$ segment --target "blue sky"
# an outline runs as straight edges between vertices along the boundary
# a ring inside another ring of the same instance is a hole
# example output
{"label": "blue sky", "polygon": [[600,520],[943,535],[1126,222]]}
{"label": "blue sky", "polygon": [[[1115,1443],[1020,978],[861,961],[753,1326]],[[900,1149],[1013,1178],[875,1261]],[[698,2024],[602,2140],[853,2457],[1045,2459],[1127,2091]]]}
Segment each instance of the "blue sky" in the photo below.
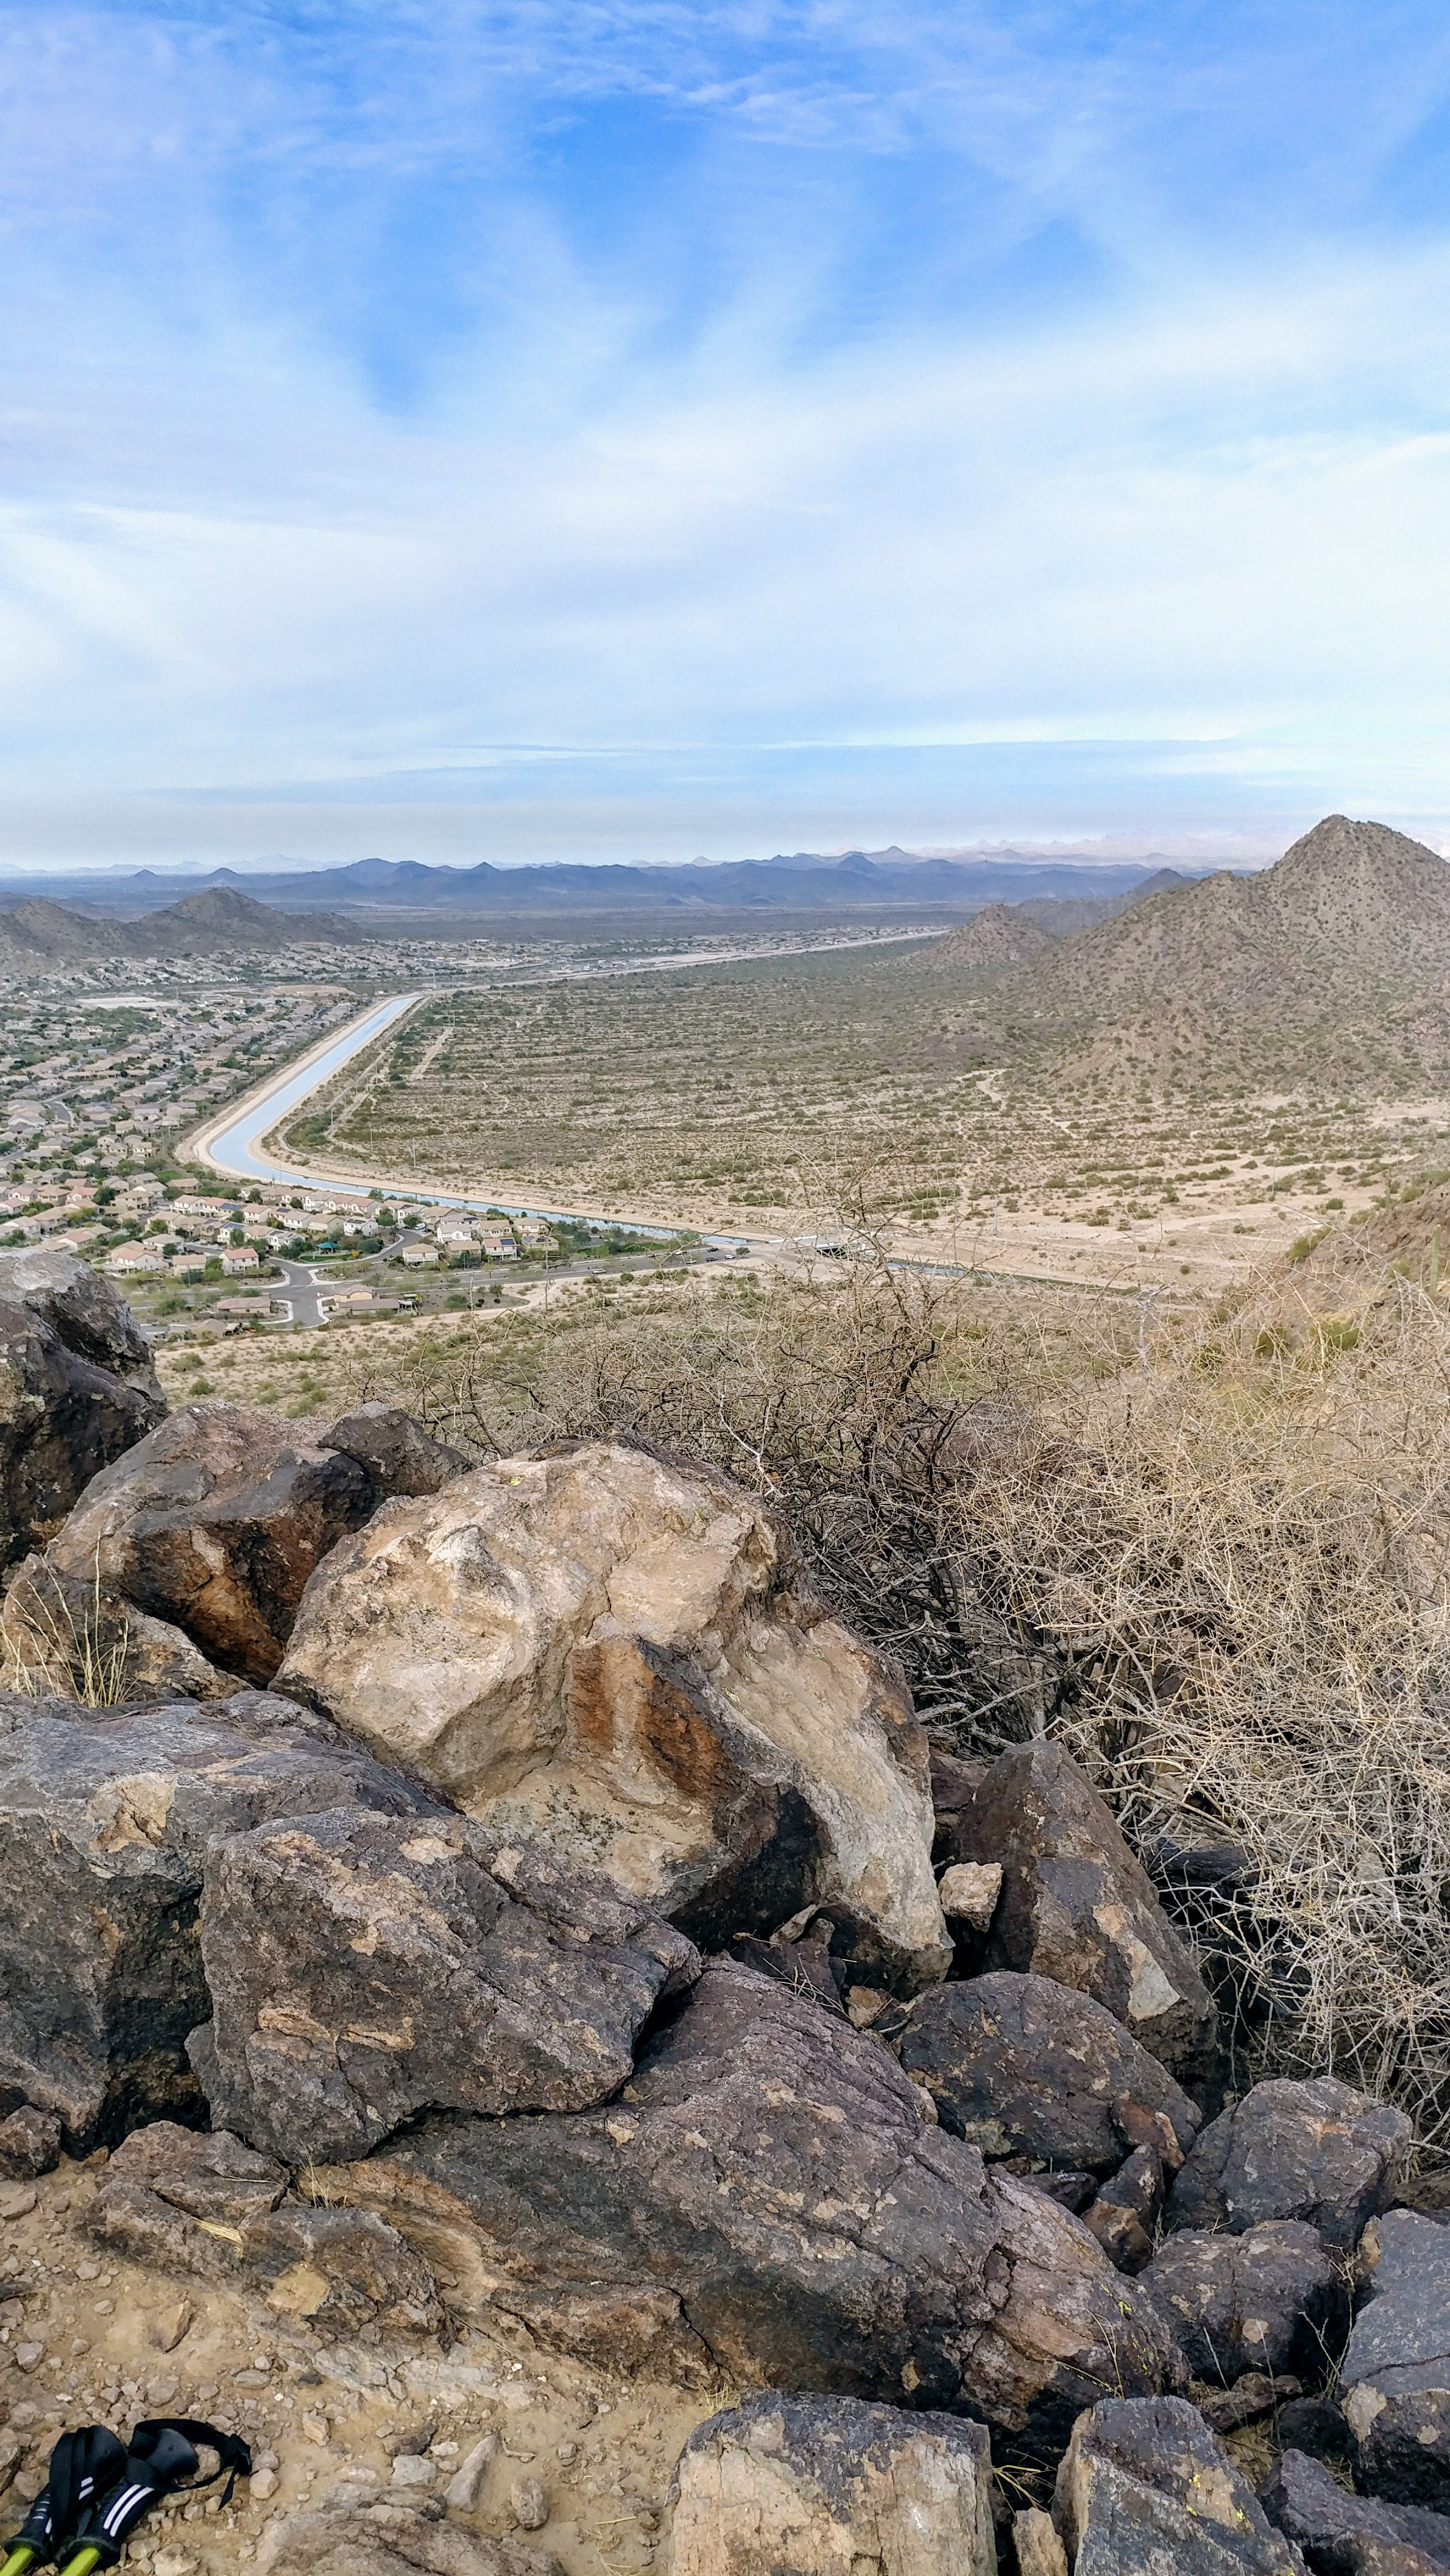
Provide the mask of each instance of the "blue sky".
{"label": "blue sky", "polygon": [[938,5],[936,0],[677,6],[673,0],[52,6],[9,0],[0,43],[0,861],[740,856],[782,848],[1105,837],[1110,845],[1268,851],[1330,806],[1377,813],[1450,842],[1450,185],[1450,21],[1427,5]]}

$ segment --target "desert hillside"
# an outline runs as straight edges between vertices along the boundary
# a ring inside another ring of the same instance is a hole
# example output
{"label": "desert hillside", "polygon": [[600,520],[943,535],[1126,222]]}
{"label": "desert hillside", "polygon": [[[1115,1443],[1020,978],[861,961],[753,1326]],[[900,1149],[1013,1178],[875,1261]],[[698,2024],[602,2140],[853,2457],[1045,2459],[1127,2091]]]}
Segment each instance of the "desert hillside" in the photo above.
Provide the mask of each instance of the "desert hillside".
{"label": "desert hillside", "polygon": [[0,912],[0,975],[14,976],[46,967],[124,956],[138,958],[204,958],[245,949],[274,949],[302,943],[353,944],[368,937],[366,930],[332,912],[284,913],[234,889],[206,888],[156,912],[132,921],[103,920],[43,897],[29,898]]}
{"label": "desert hillside", "polygon": [[[1028,957],[1024,924],[1022,959],[969,1003],[983,1049],[1011,1052],[1069,1050],[1075,1070],[1166,1083],[1207,1080],[1270,1087],[1316,1079],[1381,1087],[1438,1076],[1450,1062],[1450,868],[1435,852],[1382,824],[1330,815],[1257,876],[1222,874],[1165,889]],[[957,957],[964,985],[974,985],[981,964]],[[945,969],[952,962],[950,941],[970,936],[970,926],[935,951]],[[994,955],[1004,960],[1011,935],[998,933]]]}

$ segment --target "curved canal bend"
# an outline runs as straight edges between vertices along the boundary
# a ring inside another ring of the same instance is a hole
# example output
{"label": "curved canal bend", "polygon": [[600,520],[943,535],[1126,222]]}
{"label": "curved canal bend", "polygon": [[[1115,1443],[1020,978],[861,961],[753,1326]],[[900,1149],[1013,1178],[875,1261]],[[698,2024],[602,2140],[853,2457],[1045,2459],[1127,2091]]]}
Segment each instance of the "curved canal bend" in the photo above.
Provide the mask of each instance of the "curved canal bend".
{"label": "curved canal bend", "polygon": [[[295,1162],[281,1162],[262,1145],[268,1130],[428,995],[400,994],[372,1007],[336,1037],[311,1048],[291,1071],[276,1076],[242,1105],[194,1134],[191,1151],[218,1171],[237,1180],[368,1193],[379,1188],[391,1202],[460,1208],[479,1213],[492,1209],[508,1215],[611,1225],[668,1243],[683,1230],[623,1216],[509,1202],[499,1196],[477,1197],[418,1185],[388,1174],[320,1172]],[[731,1248],[752,1243],[750,1237],[708,1234],[703,1240]]]}

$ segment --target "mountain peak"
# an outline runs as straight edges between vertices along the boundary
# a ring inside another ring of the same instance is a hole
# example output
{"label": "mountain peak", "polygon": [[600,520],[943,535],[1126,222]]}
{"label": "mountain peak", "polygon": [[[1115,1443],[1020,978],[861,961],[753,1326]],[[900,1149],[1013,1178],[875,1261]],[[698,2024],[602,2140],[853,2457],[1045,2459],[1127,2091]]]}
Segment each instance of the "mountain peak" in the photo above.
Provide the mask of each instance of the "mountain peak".
{"label": "mountain peak", "polygon": [[1290,847],[1268,874],[1280,889],[1287,891],[1309,883],[1366,881],[1373,878],[1404,884],[1423,883],[1437,895],[1447,883],[1446,862],[1427,846],[1384,824],[1335,813],[1325,817]]}

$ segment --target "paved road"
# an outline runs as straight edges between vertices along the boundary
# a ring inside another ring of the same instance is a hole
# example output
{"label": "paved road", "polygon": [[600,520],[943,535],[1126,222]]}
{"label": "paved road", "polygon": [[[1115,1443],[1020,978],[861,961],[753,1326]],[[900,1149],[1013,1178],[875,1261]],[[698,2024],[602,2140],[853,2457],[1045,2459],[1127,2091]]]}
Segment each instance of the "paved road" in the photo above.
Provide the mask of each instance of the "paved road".
{"label": "paved road", "polygon": [[297,1326],[316,1327],[322,1322],[318,1299],[321,1292],[310,1266],[278,1257],[277,1265],[284,1274],[285,1288],[272,1290],[275,1295],[285,1295],[290,1304],[292,1320]]}

